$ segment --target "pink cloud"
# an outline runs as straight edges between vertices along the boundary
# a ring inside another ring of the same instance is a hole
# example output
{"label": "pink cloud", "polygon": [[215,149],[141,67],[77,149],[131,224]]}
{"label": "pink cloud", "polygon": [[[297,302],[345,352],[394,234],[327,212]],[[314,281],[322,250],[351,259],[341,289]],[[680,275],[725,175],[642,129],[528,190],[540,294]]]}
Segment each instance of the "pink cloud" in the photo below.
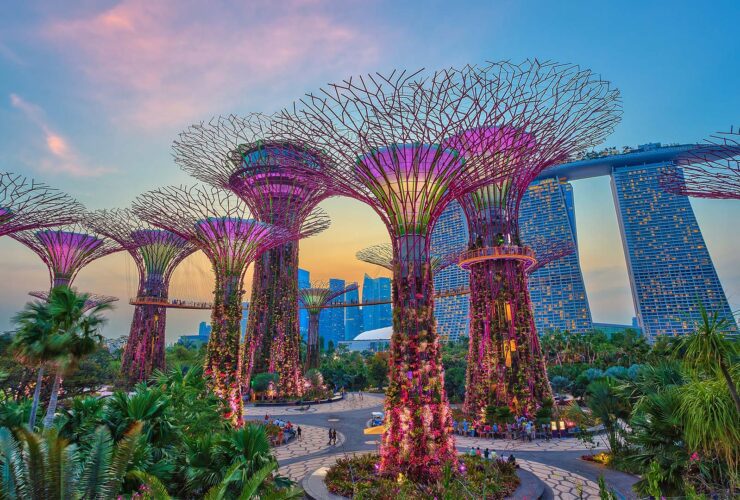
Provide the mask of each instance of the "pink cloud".
{"label": "pink cloud", "polygon": [[91,80],[91,93],[117,115],[138,125],[151,128],[184,124],[246,101],[257,101],[256,97],[277,84],[319,75],[335,69],[337,78],[361,69],[378,58],[378,35],[370,36],[354,27],[341,24],[319,0],[296,0],[280,2],[240,2],[230,5],[172,1],[123,0],[107,10],[72,19],[56,20],[44,27],[44,34]]}
{"label": "pink cloud", "polygon": [[63,136],[53,130],[47,122],[43,109],[36,105],[25,100],[17,94],[10,94],[11,105],[22,112],[27,119],[37,127],[44,134],[43,142],[46,146],[47,156],[38,155],[32,167],[55,173],[65,173],[77,177],[95,177],[115,170],[108,167],[94,166],[80,156]]}

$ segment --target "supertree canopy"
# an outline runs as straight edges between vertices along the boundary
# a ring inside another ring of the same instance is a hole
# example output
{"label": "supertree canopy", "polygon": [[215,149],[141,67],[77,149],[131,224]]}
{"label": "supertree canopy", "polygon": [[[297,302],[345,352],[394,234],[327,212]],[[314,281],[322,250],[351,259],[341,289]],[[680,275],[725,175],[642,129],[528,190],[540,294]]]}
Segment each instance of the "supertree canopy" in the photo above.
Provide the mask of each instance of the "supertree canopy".
{"label": "supertree canopy", "polygon": [[[393,271],[393,250],[392,245],[387,243],[369,246],[356,252],[356,258],[361,261],[381,267]],[[457,263],[458,257],[458,253],[444,255],[432,255],[429,257],[431,269],[433,275],[451,265]]]}
{"label": "supertree canopy", "polygon": [[13,233],[11,237],[24,244],[38,255],[48,267],[50,276],[51,288],[63,285],[71,286],[77,274],[84,266],[97,259],[123,249],[118,243],[78,223],[48,229],[28,230]]}
{"label": "supertree canopy", "polygon": [[676,167],[668,169],[661,175],[661,185],[667,191],[677,194],[694,197],[724,199],[740,199],[740,129],[736,130],[731,128],[729,132],[718,132],[704,142],[680,157],[676,161]]}
{"label": "supertree canopy", "polygon": [[0,172],[0,236],[6,235],[19,231],[44,228],[74,223],[79,220],[84,211],[84,207],[65,193],[17,174],[6,172]]}
{"label": "supertree canopy", "polygon": [[[164,302],[168,298],[169,284],[173,271],[182,260],[196,250],[196,246],[181,236],[170,231],[157,228],[143,221],[128,209],[114,209],[91,212],[86,219],[86,224],[101,234],[105,235],[115,241],[128,251],[136,264],[139,278],[137,298],[165,299],[156,302]],[[122,353],[121,372],[131,384],[147,380],[154,369],[165,370],[165,350],[166,304],[140,303],[135,306],[133,318],[126,346]]]}
{"label": "supertree canopy", "polygon": [[440,476],[443,464],[456,461],[456,451],[451,429],[451,416],[445,390],[439,343],[433,312],[433,287],[429,249],[430,230],[449,201],[480,185],[482,178],[497,180],[501,173],[474,158],[464,160],[458,152],[440,145],[446,138],[470,127],[476,118],[467,101],[487,97],[477,93],[478,87],[465,85],[456,71],[441,71],[425,78],[419,73],[395,72],[351,79],[305,97],[290,110],[284,110],[273,121],[277,134],[294,143],[310,145],[309,149],[321,151],[331,159],[327,168],[329,181],[338,193],[355,198],[370,205],[387,226],[393,249],[393,335],[391,340],[389,381],[385,404],[387,424],[382,440],[379,470],[385,474],[404,472],[420,481],[434,481]]}
{"label": "supertree canopy", "polygon": [[[188,127],[174,144],[175,160],[186,171],[200,180],[232,191],[248,205],[258,220],[291,229],[300,239],[315,234],[320,228],[304,222],[317,204],[332,193],[321,175],[325,160],[321,155],[286,141],[272,141],[270,131],[270,117],[255,112],[244,118],[233,116],[215,118],[208,123]],[[300,396],[302,388],[299,354],[300,336],[298,321],[298,239],[267,250],[255,262],[246,338],[243,347],[243,388],[248,389],[252,373],[275,372],[279,375],[278,394],[283,397]]]}
{"label": "supertree canopy", "polygon": [[[206,254],[212,265],[216,278],[211,322],[212,326],[205,364],[205,374],[210,377],[213,390],[219,397],[228,402],[230,410],[227,416],[237,425],[242,425],[242,402],[240,352],[239,348],[240,324],[242,313],[243,281],[248,265],[266,250],[296,238],[296,234],[288,228],[280,227],[256,220],[243,202],[228,192],[215,188],[195,187],[166,187],[140,195],[134,203],[132,212],[153,225],[172,232],[189,241]],[[304,223],[319,227],[328,225],[328,219],[322,212],[314,211]]]}
{"label": "supertree canopy", "polygon": [[497,96],[494,107],[479,108],[480,125],[447,138],[446,146],[460,151],[463,156],[474,155],[484,162],[505,165],[509,175],[466,194],[459,199],[466,216],[469,230],[469,250],[460,256],[460,266],[470,271],[470,335],[465,410],[475,421],[483,420],[487,405],[508,406],[516,413],[532,416],[543,401],[552,397],[534,324],[527,282],[527,271],[536,265],[537,259],[532,249],[521,242],[518,223],[520,202],[531,182],[547,167],[567,160],[574,154],[600,143],[620,120],[620,94],[599,77],[576,66],[526,61],[522,64],[494,63],[475,71],[475,77],[486,82],[487,91]]}
{"label": "supertree canopy", "polygon": [[332,300],[358,288],[357,283],[352,283],[340,289],[331,289],[327,283],[321,283],[313,282],[309,288],[305,288],[299,289],[298,294],[300,302],[309,313],[309,320],[307,340],[307,346],[305,366],[306,371],[313,368],[318,368],[319,364],[319,314]]}

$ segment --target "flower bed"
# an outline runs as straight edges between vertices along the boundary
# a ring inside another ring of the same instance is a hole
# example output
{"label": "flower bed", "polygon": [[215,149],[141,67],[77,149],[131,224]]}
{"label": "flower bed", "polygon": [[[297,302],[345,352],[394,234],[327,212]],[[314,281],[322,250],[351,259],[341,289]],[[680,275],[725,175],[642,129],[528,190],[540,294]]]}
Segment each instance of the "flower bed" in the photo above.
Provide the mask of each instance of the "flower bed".
{"label": "flower bed", "polygon": [[486,460],[479,457],[461,456],[459,470],[453,470],[448,467],[443,473],[441,481],[431,484],[420,484],[401,474],[396,477],[379,476],[376,472],[376,465],[379,461],[378,455],[370,454],[339,460],[327,473],[325,480],[326,486],[331,493],[350,498],[371,500],[376,499],[401,498],[409,500],[435,498],[469,498],[502,499],[514,492],[519,485],[520,481],[516,474],[516,466],[503,460]]}

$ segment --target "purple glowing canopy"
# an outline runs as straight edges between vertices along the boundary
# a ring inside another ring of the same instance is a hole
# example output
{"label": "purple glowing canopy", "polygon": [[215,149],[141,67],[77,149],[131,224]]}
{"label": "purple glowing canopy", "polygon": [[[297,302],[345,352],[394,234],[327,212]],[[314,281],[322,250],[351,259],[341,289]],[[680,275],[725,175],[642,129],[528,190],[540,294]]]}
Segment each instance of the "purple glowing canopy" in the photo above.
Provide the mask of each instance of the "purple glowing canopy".
{"label": "purple glowing canopy", "polygon": [[393,216],[396,228],[400,234],[426,234],[431,217],[431,213],[448,192],[448,188],[454,180],[454,172],[462,167],[463,161],[456,151],[432,145],[414,143],[412,144],[398,144],[376,149],[358,158],[356,164],[355,175],[374,195],[389,215]]}
{"label": "purple glowing canopy", "polygon": [[285,229],[252,219],[246,219],[230,217],[210,217],[197,221],[195,225],[195,238],[202,243],[203,249],[212,259],[220,262],[232,271],[240,273],[257,256],[281,239],[285,241],[290,239],[289,232]]}
{"label": "purple glowing canopy", "polygon": [[87,255],[93,252],[104,243],[103,239],[88,234],[64,231],[50,230],[42,230],[35,233],[36,238],[44,247],[51,266],[55,274],[66,276],[73,274],[82,264]]}
{"label": "purple glowing canopy", "polygon": [[0,224],[8,220],[13,216],[13,212],[9,208],[1,207],[0,208]]}

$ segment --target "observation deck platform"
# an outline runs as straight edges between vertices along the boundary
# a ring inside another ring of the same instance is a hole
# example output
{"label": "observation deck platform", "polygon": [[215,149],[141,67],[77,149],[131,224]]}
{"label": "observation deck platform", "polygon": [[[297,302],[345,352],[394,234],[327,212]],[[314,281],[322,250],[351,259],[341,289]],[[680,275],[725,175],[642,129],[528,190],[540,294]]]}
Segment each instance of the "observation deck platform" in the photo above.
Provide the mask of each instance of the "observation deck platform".
{"label": "observation deck platform", "polygon": [[213,309],[213,303],[209,302],[203,302],[174,299],[168,299],[153,297],[136,297],[129,300],[129,304],[137,306],[138,305],[153,305],[161,307],[172,308],[202,310]]}
{"label": "observation deck platform", "polygon": [[534,252],[530,247],[513,245],[502,245],[494,247],[485,247],[467,251],[460,254],[458,262],[459,266],[464,269],[469,270],[471,266],[481,262],[492,260],[514,260],[523,261],[526,270],[538,263]]}

